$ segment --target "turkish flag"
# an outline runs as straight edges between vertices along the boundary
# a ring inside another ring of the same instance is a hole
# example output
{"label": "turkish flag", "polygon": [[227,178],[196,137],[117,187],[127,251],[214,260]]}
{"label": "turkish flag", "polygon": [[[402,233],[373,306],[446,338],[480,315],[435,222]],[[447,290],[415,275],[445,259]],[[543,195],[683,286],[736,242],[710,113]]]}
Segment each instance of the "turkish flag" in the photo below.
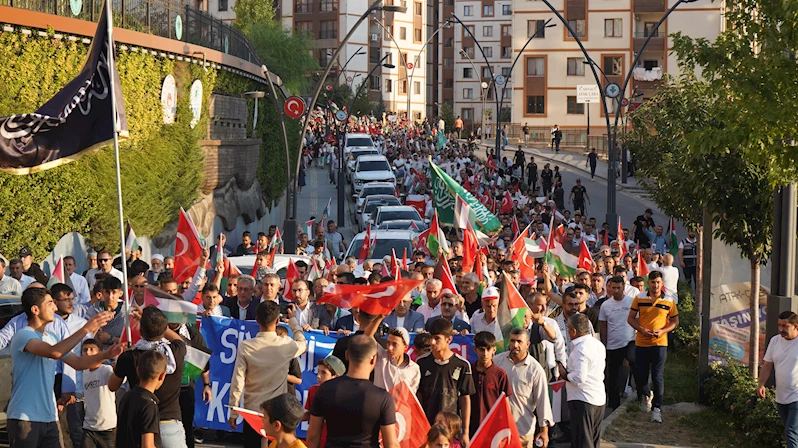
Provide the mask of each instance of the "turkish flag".
{"label": "turkish flag", "polygon": [[496,162],[493,158],[488,158],[488,159],[486,163],[486,167],[494,171],[498,168]]}
{"label": "turkish flag", "polygon": [[399,301],[413,289],[423,282],[423,280],[397,279],[392,281],[371,285],[350,285],[330,284],[316,303],[330,303],[338,307],[347,309],[355,307],[369,314],[376,315],[388,315],[395,308]]}
{"label": "turkish flag", "polygon": [[520,226],[519,224],[516,216],[513,216],[513,220],[511,224],[511,228],[513,233],[513,236],[516,237],[519,235],[520,231]]}
{"label": "turkish flag", "polygon": [[618,243],[619,257],[622,259],[628,252],[626,244],[626,238],[625,238],[621,221],[621,217],[619,215],[618,219],[617,234],[616,240]]}
{"label": "turkish flag", "polygon": [[431,256],[427,247],[427,241],[430,231],[429,227],[428,229],[420,233],[417,238],[416,249],[424,252],[427,256]]}
{"label": "turkish flag", "polygon": [[535,263],[534,258],[529,257],[526,250],[520,258],[519,269],[521,275],[521,279],[536,279]]}
{"label": "turkish flag", "polygon": [[470,448],[492,447],[513,448],[522,448],[520,437],[515,421],[512,416],[507,397],[503,392],[495,403],[472,438],[468,446]]}
{"label": "turkish flag", "polygon": [[509,192],[510,191],[506,191],[502,199],[501,205],[500,214],[511,214],[513,211],[513,202],[512,197]]}
{"label": "turkish flag", "polygon": [[479,245],[476,234],[472,226],[470,221],[467,221],[467,227],[463,231],[463,246],[462,269],[464,273],[468,273],[473,272],[476,260],[479,256]]}
{"label": "turkish flag", "polygon": [[512,248],[511,260],[515,261],[520,259],[521,256],[527,253],[526,243],[525,239],[528,234],[530,226],[528,226],[520,233],[512,244],[511,248]]}
{"label": "turkish flag", "polygon": [[263,437],[272,440],[272,439],[267,436],[263,427],[263,420],[264,415],[261,413],[233,406],[227,406],[229,407],[243,417],[246,423],[253,429]]}
{"label": "turkish flag", "polygon": [[592,273],[593,271],[593,260],[589,250],[586,243],[582,238],[580,246],[580,253],[578,259],[578,263],[577,267],[584,269]]}
{"label": "turkish flag", "polygon": [[565,233],[565,228],[561,223],[554,231],[554,236],[556,240],[556,242],[560,244],[561,245],[563,244],[563,240]]}
{"label": "turkish flag", "polygon": [[132,346],[136,344],[141,338],[140,331],[140,324],[139,320],[132,316],[131,316],[129,321],[131,338],[128,342],[127,331],[124,327],[118,343],[120,343],[124,347]]}
{"label": "turkish flag", "polygon": [[174,267],[173,274],[174,279],[179,283],[192,279],[199,265],[202,253],[202,248],[199,235],[189,215],[181,208],[180,212],[175,245]]}
{"label": "turkish flag", "polygon": [[390,392],[395,402],[396,416],[396,426],[398,434],[398,440],[401,448],[416,448],[425,444],[430,425],[422,408],[415,395],[410,389],[404,381],[400,381]]}
{"label": "turkish flag", "polygon": [[365,237],[358,256],[358,263],[363,264],[370,255],[372,242],[371,237],[371,225],[369,222],[366,232]]}
{"label": "turkish flag", "polygon": [[292,286],[295,281],[301,278],[301,276],[296,265],[293,260],[294,259],[289,259],[289,264],[287,268],[286,275],[285,279],[283,283],[283,296],[288,300],[293,302],[294,298],[292,290]]}
{"label": "turkish flag", "polygon": [[402,269],[404,270],[408,270],[408,264],[407,251],[407,247],[405,247],[403,252],[402,263]]}
{"label": "turkish flag", "polygon": [[449,289],[451,293],[457,294],[457,290],[455,286],[455,283],[448,264],[444,257],[439,257],[434,270],[433,274],[433,278],[440,280],[442,283],[442,293],[444,293],[446,289]]}

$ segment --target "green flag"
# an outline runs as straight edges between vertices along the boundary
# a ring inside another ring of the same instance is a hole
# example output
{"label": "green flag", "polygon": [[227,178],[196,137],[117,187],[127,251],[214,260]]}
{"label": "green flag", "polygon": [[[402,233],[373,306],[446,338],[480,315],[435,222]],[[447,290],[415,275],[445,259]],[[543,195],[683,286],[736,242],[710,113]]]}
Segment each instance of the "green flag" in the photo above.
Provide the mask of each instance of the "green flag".
{"label": "green flag", "polygon": [[476,198],[430,160],[431,170],[430,174],[435,206],[441,225],[455,226],[455,209],[459,195],[468,205],[476,218],[472,224],[475,229],[490,236],[501,231],[502,225],[498,218],[492,213]]}

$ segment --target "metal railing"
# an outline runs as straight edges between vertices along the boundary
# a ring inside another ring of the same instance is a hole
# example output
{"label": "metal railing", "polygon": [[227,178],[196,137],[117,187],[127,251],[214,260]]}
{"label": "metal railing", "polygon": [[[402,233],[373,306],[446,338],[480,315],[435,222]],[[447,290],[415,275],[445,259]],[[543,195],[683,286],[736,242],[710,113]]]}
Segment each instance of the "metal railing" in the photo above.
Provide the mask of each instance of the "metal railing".
{"label": "metal railing", "polygon": [[[184,2],[165,0],[112,0],[114,26],[195,44],[231,55],[258,65],[262,64],[251,44],[243,33],[222,21]],[[85,0],[81,2],[66,0],[0,0],[0,6],[6,6],[95,22],[99,21],[103,5],[103,0]],[[71,5],[79,5],[79,9],[74,12]]]}

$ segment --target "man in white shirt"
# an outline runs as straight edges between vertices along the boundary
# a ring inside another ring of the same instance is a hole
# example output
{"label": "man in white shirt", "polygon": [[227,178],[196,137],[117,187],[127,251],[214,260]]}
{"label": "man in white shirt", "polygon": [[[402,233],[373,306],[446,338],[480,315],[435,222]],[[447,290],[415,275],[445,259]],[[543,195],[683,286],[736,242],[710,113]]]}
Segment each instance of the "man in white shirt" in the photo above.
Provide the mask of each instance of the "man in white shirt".
{"label": "man in white shirt", "polygon": [[631,373],[635,371],[635,330],[628,324],[627,319],[634,296],[624,296],[624,283],[622,277],[612,277],[609,282],[607,287],[610,297],[602,304],[599,314],[599,327],[601,340],[607,351],[608,377],[607,386],[608,404],[611,409],[617,408],[620,404],[621,393],[625,390],[629,372],[624,366],[624,360],[628,361]]}
{"label": "man in white shirt", "polygon": [[591,324],[587,316],[581,313],[575,313],[568,320],[568,330],[573,346],[568,358],[568,369],[561,368],[561,377],[566,378],[566,393],[571,424],[571,438],[572,446],[583,448],[596,448],[600,447],[601,431],[601,423],[604,417],[606,398],[604,387],[604,375],[606,351],[603,345],[591,335]]}
{"label": "man in white shirt", "polygon": [[[565,341],[560,329],[555,320],[546,316],[548,308],[548,300],[545,294],[537,291],[527,298],[527,303],[531,311],[530,321],[527,329],[531,329],[533,321],[539,324],[540,334],[546,347],[546,353],[547,367],[554,372],[553,378],[559,378],[559,373],[558,364],[567,367],[567,359]],[[549,334],[554,333],[553,339]]]}
{"label": "man in white shirt", "polygon": [[9,272],[11,277],[19,282],[21,286],[23,292],[31,283],[36,282],[34,278],[26,275],[23,273],[24,269],[22,261],[18,258],[16,258],[9,261]]}
{"label": "man in white shirt", "polygon": [[[495,356],[494,363],[506,372],[513,393],[509,398],[510,408],[524,446],[532,446],[538,439],[544,443],[540,446],[548,446],[548,427],[554,425],[554,420],[548,396],[548,387],[546,379],[546,374],[542,367],[528,352],[530,344],[528,331],[523,328],[513,328],[510,333],[509,350]],[[538,420],[541,427],[540,434],[535,435]]]}
{"label": "man in white shirt", "polygon": [[772,337],[766,350],[758,384],[757,393],[760,398],[765,398],[766,394],[765,383],[770,377],[775,368],[775,375],[776,401],[778,412],[785,426],[785,437],[788,448],[798,447],[798,367],[798,316],[793,311],[784,311],[778,317],[778,335]]}
{"label": "man in white shirt", "polygon": [[300,326],[306,331],[310,330],[312,319],[312,307],[309,302],[310,290],[307,281],[299,279],[291,283],[291,290],[293,297],[293,301],[296,308],[296,318]]}
{"label": "man in white shirt", "polygon": [[443,283],[437,279],[431,278],[425,281],[426,300],[416,311],[420,313],[424,316],[425,322],[434,317],[441,315],[441,310],[440,301]]}
{"label": "man in white shirt", "polygon": [[11,295],[21,296],[22,292],[22,287],[20,282],[14,278],[10,276],[6,276],[5,273],[6,264],[4,259],[0,256],[0,294],[4,294]]}
{"label": "man in white shirt", "polygon": [[113,258],[109,252],[105,250],[99,252],[97,258],[98,268],[89,270],[85,277],[89,288],[93,288],[96,282],[95,274],[102,273],[118,278],[124,285],[125,281],[123,273],[112,266]]}
{"label": "man in white shirt", "polygon": [[74,290],[75,298],[75,303],[80,304],[89,304],[90,300],[90,294],[88,284],[85,278],[75,272],[76,268],[76,263],[73,256],[67,256],[63,258],[64,266],[71,281]]}
{"label": "man in white shirt", "polygon": [[471,320],[471,326],[474,334],[484,331],[490,332],[495,336],[497,341],[503,340],[503,334],[497,318],[499,298],[499,290],[495,287],[488,287],[483,291],[482,298],[482,309],[474,313]]}
{"label": "man in white shirt", "polygon": [[679,272],[677,268],[673,266],[674,260],[673,255],[668,253],[661,257],[662,266],[656,268],[655,270],[662,272],[662,276],[665,289],[665,296],[673,300],[678,305],[678,299],[677,288],[679,276]]}

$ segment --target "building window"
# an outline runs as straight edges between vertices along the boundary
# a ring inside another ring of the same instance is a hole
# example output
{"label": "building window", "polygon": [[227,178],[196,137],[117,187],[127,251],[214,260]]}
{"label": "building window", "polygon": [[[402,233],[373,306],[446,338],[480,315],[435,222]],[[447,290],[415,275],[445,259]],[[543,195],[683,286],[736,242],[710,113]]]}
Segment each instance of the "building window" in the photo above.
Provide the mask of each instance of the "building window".
{"label": "building window", "polygon": [[473,120],[474,113],[473,108],[464,108],[462,109],[461,110],[461,115],[463,120],[465,121],[469,121]]}
{"label": "building window", "polygon": [[[295,13],[305,13],[312,12],[312,0],[297,0],[295,3]],[[224,0],[226,5],[228,0]]]}
{"label": "building window", "polygon": [[545,65],[543,57],[532,57],[527,59],[527,64],[526,77],[540,77],[544,76],[545,72]]}
{"label": "building window", "polygon": [[384,63],[387,64],[393,64],[392,57],[393,59],[392,52],[387,50],[386,55],[387,56]]}
{"label": "building window", "polygon": [[493,26],[483,26],[483,37],[492,37],[493,35]]}
{"label": "building window", "polygon": [[502,76],[509,80],[511,68],[509,67],[502,67],[501,70]]}
{"label": "building window", "polygon": [[512,47],[510,46],[502,46],[501,49],[501,57],[504,58],[510,58],[512,55]]}
{"label": "building window", "polygon": [[464,16],[473,16],[473,6],[469,5],[464,5],[464,7],[463,11]]}
{"label": "building window", "polygon": [[545,38],[545,20],[528,20],[527,23],[528,27],[527,34],[527,38],[531,37],[535,35],[535,38]]}
{"label": "building window", "polygon": [[415,28],[414,31],[414,42],[416,43],[420,43],[422,40],[422,29],[418,28]]}
{"label": "building window", "polygon": [[403,80],[399,83],[399,94],[405,95],[406,93],[407,95],[407,79]]}
{"label": "building window", "polygon": [[418,95],[419,94],[421,93],[421,83],[418,81],[414,81],[414,85],[413,90],[414,88],[414,94]]}
{"label": "building window", "polygon": [[489,58],[493,57],[492,47],[484,47],[483,50],[485,54],[485,57]]}
{"label": "building window", "polygon": [[390,40],[393,35],[394,31],[394,29],[393,25],[389,25],[388,27],[387,25],[384,31],[384,39],[386,40]]}
{"label": "building window", "polygon": [[466,99],[472,99],[473,97],[473,89],[471,88],[464,88],[463,91],[463,98]]}
{"label": "building window", "polygon": [[374,91],[378,91],[379,89],[380,83],[380,77],[376,75],[372,75],[369,79],[369,90]]}
{"label": "building window", "polygon": [[421,112],[417,112],[419,111],[413,113],[414,118],[416,121],[420,121],[421,119]]}
{"label": "building window", "polygon": [[226,0],[219,0],[218,5],[218,10],[221,11],[227,11],[228,9],[228,1]]}
{"label": "building window", "polygon": [[584,104],[577,103],[575,96],[567,96],[567,114],[576,114],[583,115],[585,112],[584,108]]}
{"label": "building window", "polygon": [[336,39],[338,36],[338,20],[331,20],[327,21],[320,21],[320,28],[319,39]]}
{"label": "building window", "polygon": [[444,37],[444,47],[447,48],[452,48],[453,46],[453,38],[451,37]]}
{"label": "building window", "polygon": [[584,63],[585,59],[580,57],[574,58],[567,58],[567,76],[585,76],[585,65]]}
{"label": "building window", "polygon": [[334,51],[333,49],[321,48],[319,50],[319,63],[321,67],[325,67],[331,62]]}
{"label": "building window", "polygon": [[644,70],[649,71],[653,70],[655,68],[659,67],[659,61],[657,60],[644,60],[643,62]]}
{"label": "building window", "polygon": [[618,76],[622,75],[623,71],[623,57],[604,57],[603,59],[604,63],[603,68],[604,73],[608,76]]}
{"label": "building window", "polygon": [[[463,36],[470,36],[468,37],[474,36],[475,32],[475,28],[474,25],[467,25],[466,27],[465,25],[463,32]],[[467,32],[466,30],[467,28]]]}
{"label": "building window", "polygon": [[503,37],[512,36],[512,26],[510,25],[501,25],[501,34]]}
{"label": "building window", "polygon": [[622,37],[622,29],[623,25],[622,20],[623,19],[618,18],[614,19],[605,19],[604,23],[605,25],[604,29],[605,37]]}
{"label": "building window", "polygon": [[[654,32],[657,22],[644,22],[644,35],[641,37],[647,37],[650,35],[654,34]],[[653,36],[656,37],[661,37],[659,36]]]}
{"label": "building window", "polygon": [[417,16],[421,16],[422,14],[423,9],[422,4],[421,2],[414,2],[414,14]]}
{"label": "building window", "polygon": [[445,78],[443,83],[443,87],[446,88],[453,88],[454,82],[453,78]]}
{"label": "building window", "polygon": [[482,13],[483,17],[490,17],[494,16],[494,6],[492,5],[483,5],[483,9]]}
{"label": "building window", "polygon": [[407,63],[410,61],[409,57],[407,53],[401,53],[402,59],[400,62],[403,63],[407,68]]}
{"label": "building window", "polygon": [[491,71],[489,67],[482,67],[481,70],[482,74],[481,78],[484,80],[488,80],[492,79],[491,72]]}
{"label": "building window", "polygon": [[494,86],[492,86],[487,89],[486,88],[487,96],[486,94],[486,99],[492,101],[494,98]]}
{"label": "building window", "polygon": [[463,78],[466,79],[472,79],[473,77],[473,68],[469,67],[464,67],[463,70]]}
{"label": "building window", "polygon": [[511,89],[502,87],[504,88],[500,89],[503,91],[503,96],[504,100],[508,100],[511,99],[511,95],[512,95]]}
{"label": "building window", "polygon": [[526,114],[530,115],[543,114],[545,113],[545,96],[527,96],[526,109]]}
{"label": "building window", "polygon": [[321,0],[320,9],[321,12],[333,12],[337,11],[338,1],[336,0]]}
{"label": "building window", "polygon": [[300,21],[294,23],[296,24],[295,30],[301,31],[312,34],[313,31],[312,26],[312,22],[308,21],[298,22]]}
{"label": "building window", "polygon": [[462,47],[462,52],[469,58],[473,58],[474,56],[474,47],[464,47],[463,49]]}
{"label": "building window", "polygon": [[[586,34],[585,35],[586,24],[584,19],[578,19],[574,20],[568,20],[568,24],[574,32],[578,38],[583,38]],[[572,37],[571,35],[567,37]]]}
{"label": "building window", "polygon": [[452,58],[444,58],[444,68],[447,69],[452,69],[454,65],[453,60]]}
{"label": "building window", "polygon": [[402,40],[406,40],[407,38],[406,34],[407,30],[406,27],[400,27],[400,39]]}
{"label": "building window", "polygon": [[381,57],[380,47],[369,47],[369,61],[372,65],[373,64],[379,63],[380,60],[382,56]]}
{"label": "building window", "polygon": [[385,92],[387,93],[391,93],[392,91],[392,80],[390,79],[386,79],[385,82]]}

